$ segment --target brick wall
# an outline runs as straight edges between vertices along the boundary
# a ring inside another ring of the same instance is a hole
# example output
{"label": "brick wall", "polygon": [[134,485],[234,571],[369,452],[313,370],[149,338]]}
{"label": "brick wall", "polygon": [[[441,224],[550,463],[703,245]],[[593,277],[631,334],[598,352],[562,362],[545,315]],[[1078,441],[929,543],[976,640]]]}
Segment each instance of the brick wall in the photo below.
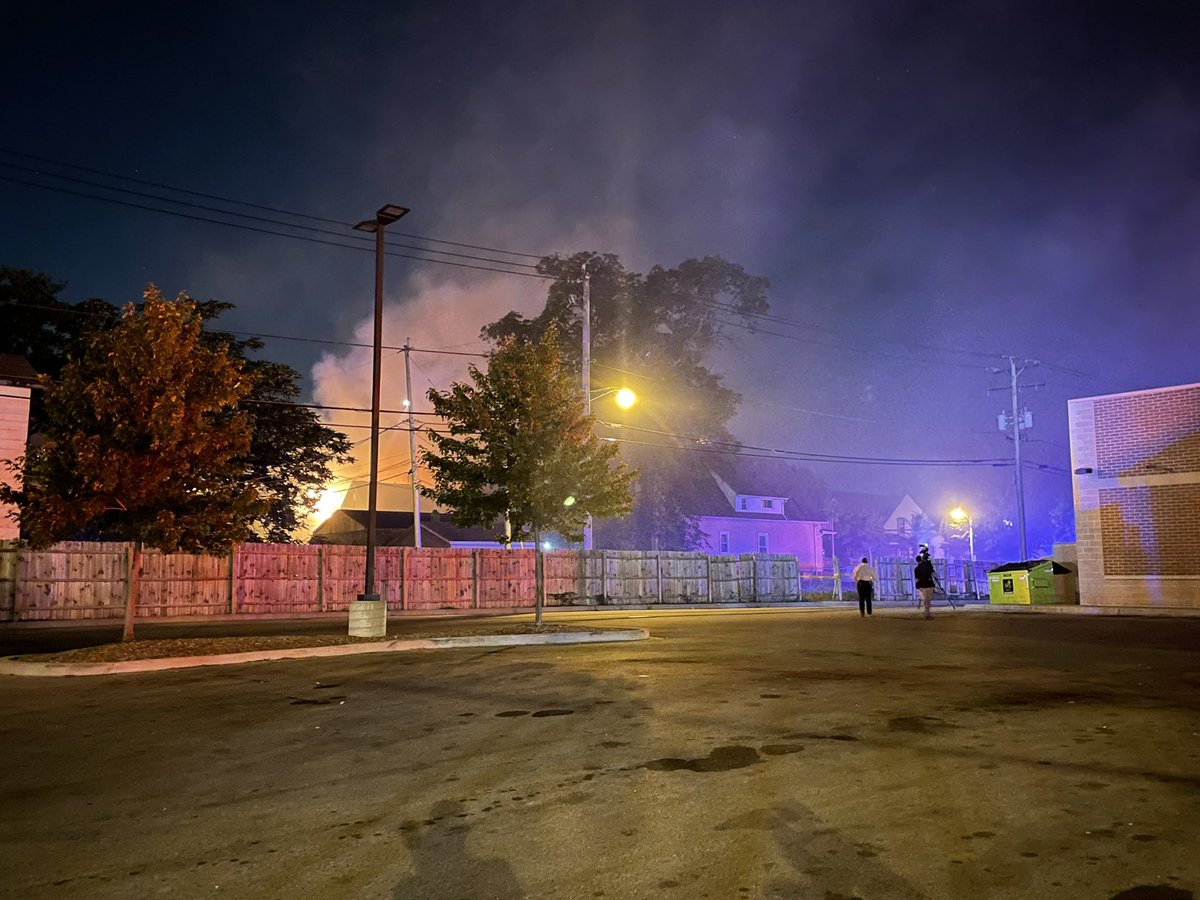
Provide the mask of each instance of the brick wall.
{"label": "brick wall", "polygon": [[1081,603],[1110,606],[1179,606],[1200,608],[1200,388],[1200,384],[1069,401],[1069,417]]}

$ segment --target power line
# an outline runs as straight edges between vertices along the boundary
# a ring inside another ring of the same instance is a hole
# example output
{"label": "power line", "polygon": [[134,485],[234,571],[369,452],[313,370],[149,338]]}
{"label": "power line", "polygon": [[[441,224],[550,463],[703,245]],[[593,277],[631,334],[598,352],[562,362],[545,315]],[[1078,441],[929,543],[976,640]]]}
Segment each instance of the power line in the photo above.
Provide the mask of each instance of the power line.
{"label": "power line", "polygon": [[[753,458],[860,465],[906,465],[905,463],[881,459],[827,458],[815,458],[788,454],[784,451],[776,451],[767,453],[720,449],[715,447],[675,445],[613,437],[600,438],[609,442],[654,447],[663,449],[705,453]],[[1012,466],[1012,462],[1008,460],[995,462],[925,462],[906,464],[927,467],[983,467],[1000,468]]]}
{"label": "power line", "polygon": [[[243,206],[249,208],[350,228],[354,223],[258,204],[214,194],[200,192],[188,189],[52,159],[5,148],[0,148],[0,153],[79,171],[88,172],[106,177],[211,200]],[[436,238],[409,233],[393,231],[395,235],[412,239],[491,252],[540,260],[553,254],[534,254]]]}
{"label": "power line", "polygon": [[[353,234],[273,219],[167,197],[156,194],[103,184],[93,181],[55,173],[46,173],[39,170],[0,161],[0,166],[29,173],[38,176],[49,177],[102,190],[125,194],[177,205],[277,226],[337,237],[349,237],[359,242],[372,242],[373,250],[373,239],[358,233]],[[388,245],[400,248],[516,267],[536,269],[536,265],[484,257],[405,244],[387,240]]]}
{"label": "power line", "polygon": [[[194,190],[0,147],[0,152],[9,156],[218,202],[352,229],[352,223]],[[9,168],[67,181],[102,190],[127,194],[283,227],[343,238],[339,232],[227,210],[53,172],[47,172],[11,163],[0,163]],[[16,178],[0,176],[0,180],[208,223],[350,249],[370,250],[366,237],[362,246],[344,244],[259,228],[129,202]],[[731,305],[708,301],[693,302],[742,317],[831,333],[845,333],[844,329],[791,319],[777,314],[744,312]],[[553,254],[537,254],[395,231],[390,234],[411,239],[531,259],[539,261]],[[506,266],[536,269],[535,265],[390,242],[391,246]],[[396,257],[486,271],[554,280],[537,272],[520,272],[399,253],[387,253]],[[842,349],[836,345],[717,319],[721,324],[832,349]],[[991,359],[1001,356],[962,348],[913,343],[910,347],[941,353],[953,353]],[[920,360],[931,364],[975,368],[966,364],[877,351],[873,354],[911,362]],[[1091,373],[1047,363],[1047,367],[1075,377],[1098,381],[1104,380]],[[357,234],[343,237],[358,240]]]}
{"label": "power line", "polygon": [[740,450],[760,451],[780,456],[802,458],[807,460],[870,464],[917,465],[941,466],[946,465],[1009,465],[1008,460],[995,458],[959,458],[955,459],[870,457],[819,453],[811,451],[787,449],[749,445],[743,443],[691,436],[619,423],[601,422],[604,426],[616,429],[626,429],[690,442],[698,445],[724,447]]}
{"label": "power line", "polygon": [[[281,232],[255,226],[194,215],[176,210],[168,210],[132,202],[39,183],[0,174],[0,181],[8,182],[113,204],[246,231],[363,252],[373,252],[367,244],[358,245],[344,244],[320,238]],[[475,270],[487,271],[545,280],[554,280],[549,276],[533,272],[523,272],[420,256],[392,251],[384,251],[388,256]]]}

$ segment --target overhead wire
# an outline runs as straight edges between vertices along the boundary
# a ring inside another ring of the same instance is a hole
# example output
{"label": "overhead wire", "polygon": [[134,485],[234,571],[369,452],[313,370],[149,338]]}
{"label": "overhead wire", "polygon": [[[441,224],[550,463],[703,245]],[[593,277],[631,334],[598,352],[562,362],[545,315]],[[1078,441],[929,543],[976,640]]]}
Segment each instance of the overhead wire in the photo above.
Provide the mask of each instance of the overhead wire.
{"label": "overhead wire", "polygon": [[682,434],[620,423],[600,422],[604,426],[618,430],[629,430],[671,438],[703,446],[725,447],[740,450],[762,451],[779,457],[800,458],[813,461],[908,465],[983,465],[1012,464],[1009,460],[997,458],[918,458],[874,457],[819,453],[811,451],[751,445],[742,443]]}
{"label": "overhead wire", "polygon": [[[256,226],[199,216],[176,210],[168,210],[111,197],[100,196],[62,187],[53,186],[0,174],[0,181],[8,182],[138,209],[251,232],[363,252],[373,252],[368,243],[357,244],[345,244],[321,238],[276,231]],[[385,250],[385,255],[394,257],[482,271],[486,271],[552,281],[551,277],[535,272],[524,272],[420,256],[411,254]]]}
{"label": "overhead wire", "polygon": [[[216,201],[348,228],[352,228],[354,223],[309,214],[198,191],[103,170],[0,147],[0,153],[11,156],[40,162],[68,169],[101,175],[105,177]],[[437,238],[392,230],[391,234],[416,240],[490,252],[540,260],[552,254],[536,254]]]}

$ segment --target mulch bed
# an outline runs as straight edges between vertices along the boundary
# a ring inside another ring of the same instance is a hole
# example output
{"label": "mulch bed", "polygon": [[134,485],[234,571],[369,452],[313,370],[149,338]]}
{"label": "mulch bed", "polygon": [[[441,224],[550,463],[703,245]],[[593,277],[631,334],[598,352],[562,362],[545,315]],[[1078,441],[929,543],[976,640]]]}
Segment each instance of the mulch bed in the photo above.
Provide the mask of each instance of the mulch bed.
{"label": "mulch bed", "polygon": [[544,624],[538,627],[530,623],[478,628],[447,629],[443,631],[405,632],[390,632],[384,637],[363,638],[340,634],[289,635],[137,640],[121,643],[105,644],[48,654],[26,655],[19,658],[29,661],[61,663],[101,663],[160,658],[202,656],[258,651],[381,642],[395,640],[447,637],[580,632],[604,630],[575,625]]}

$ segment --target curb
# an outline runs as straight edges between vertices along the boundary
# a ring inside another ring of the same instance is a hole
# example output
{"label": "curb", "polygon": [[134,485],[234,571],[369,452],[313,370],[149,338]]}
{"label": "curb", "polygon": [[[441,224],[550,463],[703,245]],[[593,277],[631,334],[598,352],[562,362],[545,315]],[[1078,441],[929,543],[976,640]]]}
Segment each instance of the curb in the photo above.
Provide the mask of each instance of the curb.
{"label": "curb", "polygon": [[375,653],[479,647],[535,645],[556,645],[637,641],[649,639],[649,632],[642,628],[591,632],[572,632],[541,635],[488,635],[397,640],[362,644],[353,644],[232,653],[206,656],[174,657],[101,663],[56,663],[25,661],[17,657],[0,658],[0,675],[53,677],[122,674],[289,659],[345,656]]}
{"label": "curb", "polygon": [[981,607],[982,611],[1016,614],[1034,614],[1082,616],[1119,617],[1200,618],[1200,608],[1176,607],[1149,607],[1070,605],[1065,604],[1043,605],[1003,604],[991,604]]}

